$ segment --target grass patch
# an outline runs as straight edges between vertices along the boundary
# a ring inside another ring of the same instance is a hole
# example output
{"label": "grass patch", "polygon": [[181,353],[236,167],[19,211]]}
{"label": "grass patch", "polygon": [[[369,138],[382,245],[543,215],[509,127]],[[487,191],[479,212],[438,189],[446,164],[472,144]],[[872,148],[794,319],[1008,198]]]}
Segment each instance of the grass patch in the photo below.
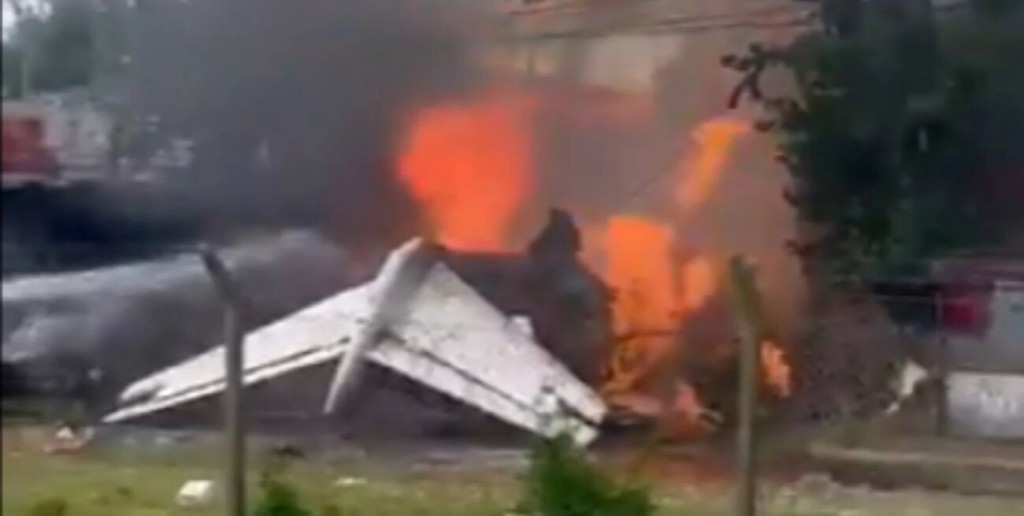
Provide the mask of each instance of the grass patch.
{"label": "grass patch", "polygon": [[[522,499],[552,497],[545,489],[571,489],[574,499],[602,499],[606,495],[596,494],[596,487],[612,486],[612,492],[629,492],[633,483],[609,479],[603,475],[621,470],[605,465],[598,472],[590,462],[578,463],[575,455],[568,466],[556,461],[556,469],[569,468],[571,482],[544,480],[552,472],[535,460],[533,481],[524,483],[523,472],[479,468],[411,471],[407,468],[356,459],[330,463],[318,458],[294,461],[279,478],[293,493],[268,495],[268,489],[260,490],[260,475],[255,472],[250,480],[250,514],[254,514],[266,498],[298,500],[298,507],[308,513],[266,513],[275,516],[298,514],[313,516],[506,516]],[[62,502],[67,516],[199,516],[224,514],[221,504],[201,509],[178,508],[173,498],[185,480],[201,478],[220,481],[220,452],[212,445],[189,444],[162,451],[147,449],[90,450],[72,456],[44,455],[38,443],[4,432],[1,514],[15,516],[59,513],[36,512]],[[1002,516],[1019,511],[1020,500],[973,498],[917,493],[893,495],[833,493],[817,494],[767,486],[763,513],[770,516],[827,516],[845,514],[864,516],[961,516]],[[694,487],[663,476],[651,484],[650,498],[657,507],[656,516],[709,516],[733,514],[729,489]],[[249,460],[254,472],[267,471],[269,457],[255,454]]]}
{"label": "grass patch", "polygon": [[564,436],[556,439],[540,441],[534,450],[530,468],[524,479],[525,500],[520,504],[519,512],[544,516],[652,516],[655,512],[655,505],[648,489],[642,486],[618,482],[587,459],[585,455],[573,445],[570,438]]}

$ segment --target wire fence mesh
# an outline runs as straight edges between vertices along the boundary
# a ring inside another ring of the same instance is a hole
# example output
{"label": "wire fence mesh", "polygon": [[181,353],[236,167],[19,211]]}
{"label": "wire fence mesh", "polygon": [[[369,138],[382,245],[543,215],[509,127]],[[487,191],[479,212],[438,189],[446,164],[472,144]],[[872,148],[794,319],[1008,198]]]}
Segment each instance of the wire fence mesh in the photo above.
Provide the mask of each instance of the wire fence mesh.
{"label": "wire fence mesh", "polygon": [[788,350],[794,374],[795,392],[787,407],[787,417],[804,422],[831,424],[888,419],[899,422],[900,428],[917,433],[945,434],[949,425],[946,385],[949,375],[961,372],[976,374],[1024,374],[1024,328],[1021,308],[1024,295],[1024,283],[1001,282],[962,282],[943,285],[921,281],[900,281],[878,285],[870,289],[842,289],[824,298],[814,307],[806,326]]}

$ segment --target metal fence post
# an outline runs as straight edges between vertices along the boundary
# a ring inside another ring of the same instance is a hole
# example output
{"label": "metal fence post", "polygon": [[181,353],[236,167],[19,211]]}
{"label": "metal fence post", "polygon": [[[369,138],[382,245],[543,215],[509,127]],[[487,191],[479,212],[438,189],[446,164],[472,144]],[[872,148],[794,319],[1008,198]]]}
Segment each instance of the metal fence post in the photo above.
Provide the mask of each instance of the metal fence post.
{"label": "metal fence post", "polygon": [[243,355],[244,333],[242,326],[242,302],[235,283],[228,270],[212,248],[204,245],[200,247],[199,252],[205,267],[225,305],[224,325],[226,384],[224,403],[225,436],[227,443],[227,456],[225,476],[225,507],[227,516],[243,516],[246,512],[245,501],[245,424],[243,414]]}
{"label": "metal fence post", "polygon": [[757,514],[756,416],[757,412],[760,363],[760,344],[763,330],[762,309],[751,267],[740,257],[734,257],[730,262],[730,281],[737,318],[736,322],[739,340],[739,364],[740,370],[738,411],[737,454],[739,478],[736,495],[736,515],[741,516],[753,516]]}
{"label": "metal fence post", "polygon": [[950,355],[948,339],[946,333],[944,321],[946,315],[944,310],[945,298],[940,288],[936,295],[936,333],[938,348],[936,352],[938,377],[935,388],[936,394],[935,405],[935,431],[938,436],[945,436],[948,431],[948,379],[950,371]]}

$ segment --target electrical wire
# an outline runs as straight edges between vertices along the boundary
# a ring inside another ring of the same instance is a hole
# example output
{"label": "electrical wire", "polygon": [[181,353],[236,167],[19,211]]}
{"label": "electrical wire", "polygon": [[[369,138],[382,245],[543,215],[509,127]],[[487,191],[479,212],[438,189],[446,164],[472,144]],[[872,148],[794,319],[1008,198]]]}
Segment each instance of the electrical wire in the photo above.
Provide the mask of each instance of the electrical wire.
{"label": "electrical wire", "polygon": [[[531,32],[509,36],[510,39],[582,39],[617,33],[696,33],[747,28],[754,29],[799,27],[809,25],[817,19],[816,10],[777,6],[773,7],[740,12],[710,14],[665,16],[647,20],[628,20],[597,27],[580,27],[558,30]],[[790,15],[784,19],[778,19],[784,15]]]}
{"label": "electrical wire", "polygon": [[[566,2],[543,6],[509,11],[504,12],[503,15],[518,18],[527,18],[534,16],[553,14],[596,14],[607,13],[620,8],[635,7],[662,0],[591,0],[580,2]],[[759,7],[738,12],[714,13],[688,16],[707,20],[733,17],[738,14],[761,15],[779,14],[795,10],[795,6],[788,3],[778,5]]]}
{"label": "electrical wire", "polygon": [[[815,23],[819,18],[817,8],[805,8],[794,6],[773,6],[738,12],[710,14],[673,16],[608,25],[600,27],[586,27],[536,32],[512,36],[508,39],[535,40],[572,39],[584,39],[619,33],[652,34],[665,33],[693,34],[742,29],[766,29],[807,27]],[[967,1],[933,7],[933,14],[938,15],[953,14],[969,10],[970,5]],[[652,0],[593,0],[598,5],[629,5],[648,2]],[[582,8],[577,11],[581,14],[598,13],[603,9],[586,9]],[[522,10],[514,13],[517,17],[525,18],[530,11]],[[776,19],[783,15],[792,15],[785,19]],[[541,13],[547,12],[539,8],[533,12]],[[758,18],[769,18],[760,22]]]}
{"label": "electrical wire", "polygon": [[762,22],[740,21],[720,23],[692,24],[685,24],[668,21],[654,24],[631,26],[612,26],[596,28],[569,29],[509,36],[508,40],[548,40],[571,39],[586,39],[615,34],[660,34],[664,33],[683,34],[691,34],[710,33],[729,30],[746,29],[756,29],[798,28],[811,26],[816,19],[812,16],[807,16],[772,22]]}

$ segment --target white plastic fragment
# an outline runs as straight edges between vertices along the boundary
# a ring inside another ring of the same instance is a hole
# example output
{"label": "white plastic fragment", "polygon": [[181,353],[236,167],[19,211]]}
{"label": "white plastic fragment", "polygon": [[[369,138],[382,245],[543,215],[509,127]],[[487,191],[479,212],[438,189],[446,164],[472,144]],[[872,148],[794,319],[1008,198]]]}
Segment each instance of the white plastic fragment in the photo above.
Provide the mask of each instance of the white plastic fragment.
{"label": "white plastic fragment", "polygon": [[355,477],[339,477],[334,483],[335,486],[340,487],[352,487],[365,485],[368,483],[366,479]]}
{"label": "white plastic fragment", "polygon": [[901,371],[896,387],[897,397],[885,410],[885,414],[893,414],[899,411],[902,406],[913,394],[918,384],[927,379],[929,375],[927,370],[912,360],[908,360]]}
{"label": "white plastic fragment", "polygon": [[202,479],[193,479],[185,482],[178,491],[176,498],[177,505],[184,508],[195,508],[208,507],[213,502],[215,494],[215,485],[213,481]]}

